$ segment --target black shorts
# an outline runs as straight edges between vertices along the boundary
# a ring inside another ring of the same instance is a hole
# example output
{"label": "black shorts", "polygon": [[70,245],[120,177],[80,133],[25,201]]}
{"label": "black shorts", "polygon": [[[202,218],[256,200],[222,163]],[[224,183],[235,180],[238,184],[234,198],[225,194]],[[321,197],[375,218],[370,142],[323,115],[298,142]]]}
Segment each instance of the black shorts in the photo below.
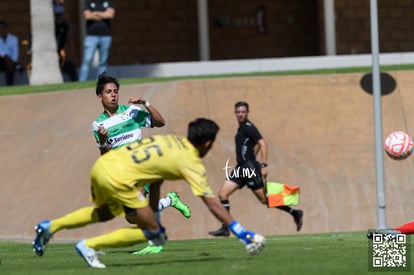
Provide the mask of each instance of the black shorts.
{"label": "black shorts", "polygon": [[245,185],[253,191],[257,190],[264,187],[262,178],[261,173],[261,164],[257,161],[250,161],[237,165],[229,174],[229,179],[239,185],[239,188],[243,188]]}

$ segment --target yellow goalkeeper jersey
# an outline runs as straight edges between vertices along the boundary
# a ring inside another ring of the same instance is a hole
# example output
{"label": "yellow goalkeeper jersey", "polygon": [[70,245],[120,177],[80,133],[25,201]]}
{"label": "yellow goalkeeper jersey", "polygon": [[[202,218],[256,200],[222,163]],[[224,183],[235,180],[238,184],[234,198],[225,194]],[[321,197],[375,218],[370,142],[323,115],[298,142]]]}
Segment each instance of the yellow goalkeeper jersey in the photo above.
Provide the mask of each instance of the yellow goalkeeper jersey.
{"label": "yellow goalkeeper jersey", "polygon": [[141,188],[150,182],[154,182],[161,179],[168,180],[178,180],[182,179],[188,182],[195,196],[215,197],[208,183],[206,169],[202,161],[196,148],[184,137],[173,135],[155,135],[111,150],[102,156],[96,161],[92,170],[92,177],[102,179],[116,189],[120,190],[130,189],[133,187]]}

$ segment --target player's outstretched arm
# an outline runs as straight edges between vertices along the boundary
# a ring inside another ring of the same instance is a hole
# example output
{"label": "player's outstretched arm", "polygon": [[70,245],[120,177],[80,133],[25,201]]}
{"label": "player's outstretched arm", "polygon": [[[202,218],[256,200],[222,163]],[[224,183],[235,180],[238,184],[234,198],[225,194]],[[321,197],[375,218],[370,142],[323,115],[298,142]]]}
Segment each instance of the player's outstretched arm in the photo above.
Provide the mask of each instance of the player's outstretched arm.
{"label": "player's outstretched arm", "polygon": [[265,245],[266,241],[264,237],[254,232],[245,230],[243,226],[240,223],[233,219],[226,209],[224,208],[217,198],[201,197],[203,201],[216,218],[221,221],[224,225],[228,226],[231,232],[244,244],[247,251],[250,255],[255,255],[260,253],[263,249]]}
{"label": "player's outstretched arm", "polygon": [[219,198],[213,197],[215,198],[207,197],[201,197],[203,201],[206,205],[210,211],[217,219],[227,226],[234,220],[230,214],[228,212],[222,205],[218,199]]}

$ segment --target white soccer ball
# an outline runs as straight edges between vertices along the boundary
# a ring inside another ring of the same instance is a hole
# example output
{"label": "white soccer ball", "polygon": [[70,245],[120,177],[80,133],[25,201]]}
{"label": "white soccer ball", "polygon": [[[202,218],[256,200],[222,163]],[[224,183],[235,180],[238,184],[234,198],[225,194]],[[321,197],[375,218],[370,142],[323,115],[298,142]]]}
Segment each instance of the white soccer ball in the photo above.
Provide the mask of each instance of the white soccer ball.
{"label": "white soccer ball", "polygon": [[395,160],[402,160],[407,158],[412,154],[413,150],[413,140],[411,136],[406,133],[402,131],[394,131],[387,136],[384,143],[384,149],[388,156]]}
{"label": "white soccer ball", "polygon": [[257,234],[253,234],[255,235],[251,238],[252,243],[245,245],[245,247],[247,251],[250,255],[255,255],[260,253],[264,248],[266,243],[266,238],[261,235]]}

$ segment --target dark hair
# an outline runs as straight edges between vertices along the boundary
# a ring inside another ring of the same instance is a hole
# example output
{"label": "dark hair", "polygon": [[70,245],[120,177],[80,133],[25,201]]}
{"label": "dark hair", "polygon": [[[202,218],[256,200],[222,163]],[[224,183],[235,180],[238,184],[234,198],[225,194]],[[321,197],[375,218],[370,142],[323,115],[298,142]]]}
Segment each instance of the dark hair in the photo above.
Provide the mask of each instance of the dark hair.
{"label": "dark hair", "polygon": [[198,118],[188,124],[188,133],[187,137],[190,142],[194,145],[196,146],[204,143],[207,141],[214,141],[219,130],[219,126],[213,121],[208,119],[202,118]]}
{"label": "dark hair", "polygon": [[247,102],[243,101],[238,101],[237,103],[236,101],[235,108],[235,109],[242,106],[245,106],[247,111],[249,111],[249,106]]}
{"label": "dark hair", "polygon": [[119,88],[119,83],[117,79],[113,77],[107,75],[105,71],[98,76],[98,79],[96,89],[96,95],[97,95],[101,94],[103,90],[105,85],[109,83],[114,83],[117,87],[118,90]]}

